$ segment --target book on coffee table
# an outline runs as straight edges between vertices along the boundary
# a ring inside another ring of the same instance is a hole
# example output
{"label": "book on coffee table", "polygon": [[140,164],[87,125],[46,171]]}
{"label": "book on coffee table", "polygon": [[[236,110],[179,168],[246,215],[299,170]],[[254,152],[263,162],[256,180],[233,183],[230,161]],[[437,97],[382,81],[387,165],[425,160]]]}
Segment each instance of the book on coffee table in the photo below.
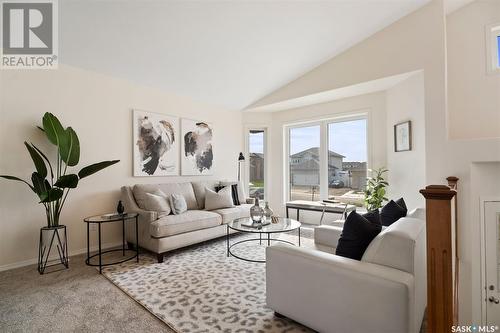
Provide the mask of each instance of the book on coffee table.
{"label": "book on coffee table", "polygon": [[242,226],[255,228],[259,228],[263,226],[269,225],[272,222],[268,221],[258,222],[254,222],[250,219],[243,222],[241,224]]}

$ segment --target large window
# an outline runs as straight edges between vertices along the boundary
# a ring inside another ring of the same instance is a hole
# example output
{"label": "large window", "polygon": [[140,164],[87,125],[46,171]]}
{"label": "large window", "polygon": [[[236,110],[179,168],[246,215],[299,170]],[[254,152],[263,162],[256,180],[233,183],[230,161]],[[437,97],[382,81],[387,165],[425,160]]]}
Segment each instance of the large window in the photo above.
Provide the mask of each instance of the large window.
{"label": "large window", "polygon": [[289,196],[290,200],[307,200],[312,201],[319,200],[320,196],[320,162],[319,158],[320,148],[320,125],[315,126],[295,127],[289,129]]}
{"label": "large window", "polygon": [[249,145],[248,149],[249,155],[249,196],[253,198],[258,198],[263,200],[265,196],[265,148],[266,136],[265,130],[261,129],[256,130],[249,130]]}
{"label": "large window", "polygon": [[345,196],[355,197],[362,194],[361,191],[365,188],[367,173],[367,160],[366,119],[359,119],[357,120],[335,122],[328,124],[328,180],[329,188],[328,195],[329,199],[335,199],[341,196]]}
{"label": "large window", "polygon": [[328,120],[296,126],[287,127],[288,151],[289,156],[287,180],[288,186],[288,195],[287,200],[301,200],[316,201],[326,199],[362,204],[362,192],[366,184],[367,168],[367,121],[365,116],[360,116],[332,120]]}

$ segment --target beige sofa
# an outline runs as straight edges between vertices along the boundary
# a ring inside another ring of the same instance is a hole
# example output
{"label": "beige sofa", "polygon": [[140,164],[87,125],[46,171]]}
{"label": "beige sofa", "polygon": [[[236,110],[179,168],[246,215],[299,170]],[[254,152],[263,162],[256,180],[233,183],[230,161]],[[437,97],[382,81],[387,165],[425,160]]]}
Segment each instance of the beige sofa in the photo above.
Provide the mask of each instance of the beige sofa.
{"label": "beige sofa", "polygon": [[[236,218],[249,216],[252,199],[246,197],[241,185],[238,188],[240,198],[245,198],[240,206],[238,206],[210,211],[205,210],[205,189],[209,188],[213,190],[218,183],[224,186],[225,182],[213,181],[199,181],[195,182],[155,184],[138,184],[131,187],[127,186],[121,187],[122,200],[127,212],[139,212],[139,246],[157,254],[158,262],[162,262],[165,253],[172,250],[222,236],[227,233],[226,224]],[[182,194],[186,200],[188,211],[178,215],[169,215],[163,216],[157,212],[143,210],[146,193],[152,193],[158,189],[168,195],[173,194]],[[128,229],[126,234],[127,242],[135,245],[135,230]]]}

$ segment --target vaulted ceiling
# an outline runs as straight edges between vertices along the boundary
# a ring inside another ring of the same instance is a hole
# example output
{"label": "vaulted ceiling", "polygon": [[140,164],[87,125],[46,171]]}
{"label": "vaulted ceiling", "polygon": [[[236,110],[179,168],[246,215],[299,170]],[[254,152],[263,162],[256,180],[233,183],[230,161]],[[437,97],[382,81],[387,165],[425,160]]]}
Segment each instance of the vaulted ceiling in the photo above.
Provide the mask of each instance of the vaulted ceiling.
{"label": "vaulted ceiling", "polygon": [[199,101],[239,110],[296,78],[427,3],[428,0],[270,1],[113,1],[59,0],[60,62],[112,75],[195,99]]}

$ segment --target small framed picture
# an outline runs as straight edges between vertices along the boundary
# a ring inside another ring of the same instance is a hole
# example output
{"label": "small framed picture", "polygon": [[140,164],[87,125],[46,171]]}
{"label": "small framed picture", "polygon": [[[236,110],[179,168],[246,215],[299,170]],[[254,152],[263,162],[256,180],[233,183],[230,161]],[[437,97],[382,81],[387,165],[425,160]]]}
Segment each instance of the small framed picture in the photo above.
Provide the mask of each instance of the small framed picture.
{"label": "small framed picture", "polygon": [[394,142],[395,152],[409,151],[412,150],[412,138],[411,121],[407,121],[394,125]]}

